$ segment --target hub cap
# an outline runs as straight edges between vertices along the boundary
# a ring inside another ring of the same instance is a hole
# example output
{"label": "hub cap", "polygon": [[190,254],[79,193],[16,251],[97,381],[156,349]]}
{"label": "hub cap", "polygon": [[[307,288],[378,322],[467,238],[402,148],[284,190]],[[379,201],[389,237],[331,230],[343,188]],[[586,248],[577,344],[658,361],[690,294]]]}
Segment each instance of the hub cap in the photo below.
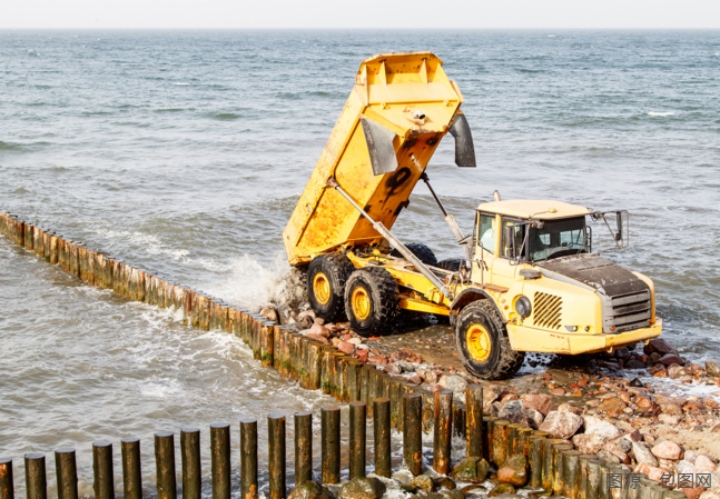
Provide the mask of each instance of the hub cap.
{"label": "hub cap", "polygon": [[325,274],[319,271],[314,277],[313,282],[313,292],[318,302],[322,305],[326,305],[330,301],[331,295],[331,289],[329,280]]}
{"label": "hub cap", "polygon": [[352,311],[355,316],[355,318],[361,321],[365,320],[370,317],[371,309],[371,302],[367,290],[361,287],[357,287],[352,291],[351,300]]}
{"label": "hub cap", "polygon": [[473,324],[467,329],[466,336],[466,341],[468,352],[474,361],[479,362],[486,362],[490,356],[492,350],[491,337],[488,331],[483,325],[477,324]]}

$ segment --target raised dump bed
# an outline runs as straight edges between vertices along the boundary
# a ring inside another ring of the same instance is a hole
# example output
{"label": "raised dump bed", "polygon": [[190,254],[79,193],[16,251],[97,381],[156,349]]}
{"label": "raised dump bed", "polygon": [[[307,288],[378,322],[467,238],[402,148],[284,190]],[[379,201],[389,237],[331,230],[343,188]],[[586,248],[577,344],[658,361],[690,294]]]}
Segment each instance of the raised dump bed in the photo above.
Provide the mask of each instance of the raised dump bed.
{"label": "raised dump bed", "polygon": [[461,145],[470,142],[470,146],[459,151],[459,162],[474,167],[474,155],[466,121],[459,109],[464,99],[455,83],[449,80],[442,68],[442,61],[431,52],[381,54],[363,61],[356,76],[356,82],[319,160],[283,234],[283,239],[291,265],[306,265],[317,255],[345,246],[365,246],[382,241],[382,237],[368,220],[335,189],[327,185],[334,180],[373,219],[388,228],[392,227],[399,214],[408,204],[408,199],[443,136],[449,131],[455,120],[459,121],[453,130]]}

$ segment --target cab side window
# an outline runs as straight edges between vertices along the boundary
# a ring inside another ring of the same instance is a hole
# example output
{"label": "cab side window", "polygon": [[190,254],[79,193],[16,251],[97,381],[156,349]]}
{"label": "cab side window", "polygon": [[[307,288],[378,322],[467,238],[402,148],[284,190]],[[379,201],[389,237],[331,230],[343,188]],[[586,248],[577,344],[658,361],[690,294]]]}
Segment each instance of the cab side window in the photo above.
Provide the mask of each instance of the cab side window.
{"label": "cab side window", "polygon": [[[503,219],[502,225],[503,229],[502,254],[503,258],[514,259],[516,256],[524,259],[525,250],[523,247],[525,226],[520,224],[515,220],[511,220]],[[511,228],[512,234],[513,235],[511,239],[505,237],[507,227]]]}
{"label": "cab side window", "polygon": [[495,217],[494,215],[490,215],[480,214],[480,236],[479,245],[486,251],[494,255],[495,251],[495,243],[496,237],[493,225]]}

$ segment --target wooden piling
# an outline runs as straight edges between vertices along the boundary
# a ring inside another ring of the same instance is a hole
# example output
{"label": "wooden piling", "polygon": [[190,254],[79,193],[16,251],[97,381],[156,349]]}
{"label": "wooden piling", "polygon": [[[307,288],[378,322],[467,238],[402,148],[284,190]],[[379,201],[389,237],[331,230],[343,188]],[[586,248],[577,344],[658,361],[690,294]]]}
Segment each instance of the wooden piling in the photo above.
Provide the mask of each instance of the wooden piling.
{"label": "wooden piling", "polygon": [[453,394],[452,390],[445,389],[434,392],[434,413],[433,466],[436,472],[442,474],[446,475],[450,472],[451,466],[452,423]]}
{"label": "wooden piling", "polygon": [[483,428],[483,390],[481,385],[475,384],[470,384],[466,387],[465,394],[465,401],[466,417],[465,421],[466,457],[483,457],[483,436],[482,432]]}
{"label": "wooden piling", "polygon": [[602,464],[600,460],[596,459],[587,460],[586,468],[587,472],[587,478],[585,494],[586,499],[598,499],[600,494],[601,488],[605,486],[601,481],[601,470]]}
{"label": "wooden piling", "polygon": [[543,459],[542,482],[542,488],[547,492],[552,492],[553,488],[553,484],[555,479],[554,474],[554,460],[553,445],[565,442],[563,439],[545,439],[543,449]]}
{"label": "wooden piling", "polygon": [[26,495],[27,499],[47,499],[47,486],[45,456],[42,453],[26,453],[24,457],[25,466],[26,488]]}
{"label": "wooden piling", "polygon": [[156,474],[158,499],[176,499],[177,495],[176,472],[175,459],[174,436],[173,432],[167,431],[155,432],[154,441],[156,464]]}
{"label": "wooden piling", "polygon": [[412,474],[416,476],[422,473],[422,467],[423,463],[422,456],[422,395],[418,394],[405,395],[403,400],[404,406],[403,449],[405,464]]}
{"label": "wooden piling", "polygon": [[366,403],[357,401],[349,403],[350,432],[349,447],[349,476],[351,480],[355,478],[365,478],[366,458]]}
{"label": "wooden piling", "polygon": [[494,425],[499,418],[494,416],[483,416],[483,428],[482,432],[483,438],[483,453],[482,457],[489,463],[491,462],[494,455],[493,441]]}
{"label": "wooden piling", "polygon": [[499,468],[508,456],[507,457],[508,428],[510,421],[499,419],[494,421],[493,428],[492,445],[493,451],[492,462],[496,464]]}
{"label": "wooden piling", "polygon": [[362,367],[364,363],[357,359],[349,359],[347,362],[347,398],[349,402],[361,401],[361,382],[360,375]]}
{"label": "wooden piling", "polygon": [[94,489],[96,499],[114,499],[114,482],[113,467],[112,444],[106,441],[97,441],[92,444],[93,450]]}
{"label": "wooden piling", "polygon": [[316,390],[321,388],[322,384],[322,380],[321,376],[322,372],[323,351],[323,347],[318,341],[309,341],[308,356],[308,375],[307,388],[311,390]]}
{"label": "wooden piling", "polygon": [[322,462],[322,483],[327,484],[335,484],[339,482],[340,470],[340,408],[333,406],[329,407],[323,407],[321,410],[321,438],[322,454],[321,458]]}
{"label": "wooden piling", "polygon": [[285,499],[286,495],[286,421],[285,416],[278,414],[269,414],[268,419],[269,481],[269,499]]}
{"label": "wooden piling", "polygon": [[182,477],[183,499],[201,499],[201,479],[202,475],[201,470],[200,445],[200,428],[194,428],[186,427],[181,429],[181,455]]}
{"label": "wooden piling", "polygon": [[304,482],[312,479],[312,412],[296,412],[294,416],[295,434],[295,488]]}
{"label": "wooden piling", "polygon": [[230,433],[230,425],[224,422],[217,422],[210,425],[211,449],[212,499],[229,499],[231,494],[231,480]]}
{"label": "wooden piling", "polygon": [[60,448],[55,451],[56,474],[58,499],[77,499],[78,497],[76,453],[74,448]]}
{"label": "wooden piling", "polygon": [[140,439],[136,438],[126,438],[121,440],[121,453],[123,476],[124,499],[142,499],[142,493]]}
{"label": "wooden piling", "polygon": [[577,498],[580,484],[580,469],[579,456],[583,453],[577,450],[567,450],[562,452],[563,496],[570,498]]}
{"label": "wooden piling", "polygon": [[373,404],[374,442],[374,454],[375,474],[381,476],[389,478],[391,475],[391,450],[390,401],[387,399],[374,399]]}
{"label": "wooden piling", "polygon": [[554,478],[553,485],[553,493],[556,495],[562,495],[565,488],[564,472],[563,465],[564,461],[563,456],[564,452],[573,449],[573,445],[566,441],[561,442],[552,446],[553,458],[553,474]]}
{"label": "wooden piling", "polygon": [[14,499],[14,484],[12,460],[11,458],[0,458],[0,499]]}
{"label": "wooden piling", "polygon": [[533,488],[542,488],[543,449],[544,447],[545,436],[534,435],[529,438],[530,446],[530,451],[528,460],[530,471],[530,476],[529,485]]}
{"label": "wooden piling", "polygon": [[33,231],[34,227],[30,224],[26,223],[24,226],[24,237],[23,242],[24,247],[28,250],[33,250]]}
{"label": "wooden piling", "polygon": [[272,367],[273,363],[274,345],[274,323],[271,321],[263,321],[261,329],[260,356],[261,364],[264,367]]}
{"label": "wooden piling", "polygon": [[241,499],[258,499],[258,469],[257,446],[257,421],[253,419],[243,419],[240,423],[241,445]]}

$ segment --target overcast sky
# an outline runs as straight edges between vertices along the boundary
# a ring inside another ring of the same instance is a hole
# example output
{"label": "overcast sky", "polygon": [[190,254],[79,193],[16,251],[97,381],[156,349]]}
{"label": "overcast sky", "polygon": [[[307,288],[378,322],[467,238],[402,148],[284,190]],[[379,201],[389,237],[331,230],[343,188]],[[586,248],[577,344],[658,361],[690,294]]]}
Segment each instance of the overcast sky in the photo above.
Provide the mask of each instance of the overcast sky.
{"label": "overcast sky", "polygon": [[545,29],[580,28],[720,28],[720,0],[451,0],[447,1],[429,0],[257,0],[252,2],[243,0],[0,0],[0,28],[404,28],[409,29],[432,28],[540,28]]}

